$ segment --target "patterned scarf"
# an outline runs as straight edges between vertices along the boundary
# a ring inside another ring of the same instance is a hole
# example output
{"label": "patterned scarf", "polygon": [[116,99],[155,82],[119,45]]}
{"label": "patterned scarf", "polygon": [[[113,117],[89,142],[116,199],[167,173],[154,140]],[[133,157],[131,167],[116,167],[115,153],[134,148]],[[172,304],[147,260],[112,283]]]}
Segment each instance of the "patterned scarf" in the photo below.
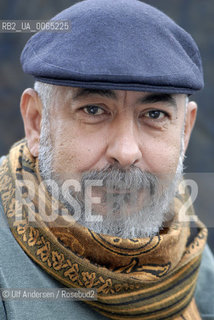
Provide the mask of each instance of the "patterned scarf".
{"label": "patterned scarf", "polygon": [[[60,215],[53,221],[45,222],[42,218],[42,210],[47,215],[52,214],[59,203],[42,186],[38,168],[38,161],[32,157],[26,145],[26,141],[22,140],[14,145],[0,168],[0,192],[4,209],[12,232],[18,243],[31,258],[48,273],[64,285],[71,288],[94,288],[97,292],[97,301],[87,301],[95,310],[111,319],[143,319],[147,320],[176,319],[201,319],[193,297],[202,253],[207,237],[207,229],[198,219],[194,228],[180,223],[174,219],[169,226],[163,229],[159,235],[148,238],[136,239],[125,239],[99,234],[81,226],[71,219],[67,223]],[[174,210],[176,218],[186,198],[175,197],[174,202]],[[194,215],[193,208],[189,207],[187,214]],[[42,191],[45,196],[45,202],[41,201],[42,197]]]}

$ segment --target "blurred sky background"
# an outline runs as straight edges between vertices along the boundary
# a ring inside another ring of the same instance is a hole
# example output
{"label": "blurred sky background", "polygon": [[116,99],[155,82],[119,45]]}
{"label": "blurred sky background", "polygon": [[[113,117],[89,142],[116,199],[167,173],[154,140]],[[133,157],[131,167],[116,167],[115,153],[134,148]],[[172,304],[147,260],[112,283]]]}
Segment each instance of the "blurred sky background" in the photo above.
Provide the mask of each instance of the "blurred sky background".
{"label": "blurred sky background", "polygon": [[[196,211],[200,218],[209,228],[209,244],[214,252],[214,160],[214,108],[213,106],[214,96],[214,5],[213,0],[145,0],[146,3],[153,5],[165,12],[193,36],[197,43],[200,49],[203,62],[205,77],[205,89],[192,97],[199,104],[198,117],[196,124],[188,150],[185,162],[187,177],[196,180],[198,184],[198,195],[194,203]],[[19,110],[20,97],[24,89],[33,86],[33,78],[23,73],[21,67],[19,60],[21,52],[26,42],[32,34],[29,33],[0,33],[0,68],[1,72],[0,83],[0,155],[6,154],[13,143],[24,136],[23,126]],[[50,0],[0,0],[0,20],[47,20],[62,10],[79,1],[65,0],[56,1]]]}

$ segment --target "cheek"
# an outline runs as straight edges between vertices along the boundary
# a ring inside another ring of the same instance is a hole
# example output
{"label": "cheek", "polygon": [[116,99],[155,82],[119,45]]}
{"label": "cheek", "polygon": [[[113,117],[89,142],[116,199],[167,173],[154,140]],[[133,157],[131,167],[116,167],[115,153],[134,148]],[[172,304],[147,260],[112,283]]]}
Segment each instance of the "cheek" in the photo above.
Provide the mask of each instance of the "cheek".
{"label": "cheek", "polygon": [[53,133],[54,157],[53,168],[56,172],[61,173],[67,172],[72,174],[72,176],[78,176],[82,172],[90,170],[96,166],[103,154],[105,149],[103,136],[102,133],[97,134],[97,132],[85,132],[85,130],[82,130],[80,126],[71,125],[64,122],[63,125],[63,130],[58,128],[62,128],[61,124]]}
{"label": "cheek", "polygon": [[181,150],[181,136],[179,132],[177,135],[173,134],[169,136],[158,138],[157,136],[155,139],[151,138],[147,140],[142,148],[142,152],[144,161],[146,166],[150,172],[158,174],[168,175],[174,174],[177,168]]}

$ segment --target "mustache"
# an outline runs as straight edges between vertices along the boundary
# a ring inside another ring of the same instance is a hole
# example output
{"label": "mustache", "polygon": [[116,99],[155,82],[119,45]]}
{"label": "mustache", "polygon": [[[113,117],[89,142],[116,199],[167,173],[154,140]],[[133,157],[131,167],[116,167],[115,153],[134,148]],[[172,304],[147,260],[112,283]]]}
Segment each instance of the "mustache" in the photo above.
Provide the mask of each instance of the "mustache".
{"label": "mustache", "polygon": [[152,195],[157,191],[159,183],[157,176],[147,171],[143,171],[139,168],[135,166],[125,169],[115,165],[109,165],[100,170],[94,170],[83,173],[81,180],[81,185],[84,189],[85,182],[88,180],[97,180],[102,181],[103,186],[107,189],[116,190],[133,190],[137,191],[143,189],[147,189],[150,193]]}

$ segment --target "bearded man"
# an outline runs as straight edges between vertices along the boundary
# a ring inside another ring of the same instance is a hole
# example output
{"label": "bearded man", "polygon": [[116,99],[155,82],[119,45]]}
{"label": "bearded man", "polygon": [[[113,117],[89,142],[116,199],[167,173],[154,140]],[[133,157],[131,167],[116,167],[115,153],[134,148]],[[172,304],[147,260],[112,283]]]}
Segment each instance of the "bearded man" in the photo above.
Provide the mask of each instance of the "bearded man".
{"label": "bearded man", "polygon": [[[189,197],[182,179],[184,157],[196,118],[197,104],[189,100],[189,96],[203,87],[203,76],[200,53],[192,37],[160,11],[138,0],[86,0],[66,9],[51,20],[52,24],[70,22],[72,27],[65,32],[51,31],[42,31],[34,35],[27,43],[22,53],[21,60],[24,72],[35,76],[35,89],[25,89],[21,99],[21,111],[24,123],[26,138],[12,146],[8,156],[1,158],[0,177],[1,207],[1,246],[0,285],[2,289],[2,300],[0,304],[1,319],[189,319],[211,319],[214,315],[213,303],[214,260],[210,250],[206,245],[207,229],[195,215],[192,206],[186,206]],[[20,299],[20,289],[45,288],[66,288],[94,289],[97,294],[96,299],[81,301]],[[16,300],[13,293],[10,288],[16,288]]]}

